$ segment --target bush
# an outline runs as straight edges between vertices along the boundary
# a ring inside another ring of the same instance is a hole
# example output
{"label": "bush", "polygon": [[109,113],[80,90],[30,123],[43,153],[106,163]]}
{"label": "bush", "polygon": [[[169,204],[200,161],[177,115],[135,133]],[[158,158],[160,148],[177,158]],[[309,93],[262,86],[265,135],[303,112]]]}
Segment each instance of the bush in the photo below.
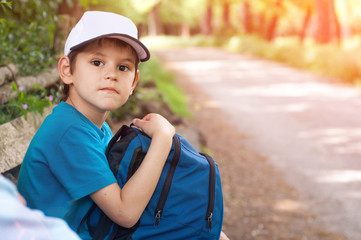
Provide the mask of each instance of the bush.
{"label": "bush", "polygon": [[0,20],[0,47],[1,51],[0,58],[0,64],[3,65],[13,62],[19,68],[21,75],[26,75],[35,74],[45,69],[54,64],[56,60],[55,55],[58,49],[54,48],[54,38],[56,30],[56,24],[57,20],[56,13],[60,0],[50,1],[33,0],[31,1],[15,1],[10,8],[3,5],[0,9],[0,15],[5,17]]}
{"label": "bush", "polygon": [[[58,51],[54,45],[54,38],[56,33],[57,19],[56,14],[58,6],[61,0],[49,1],[34,0],[30,1],[20,1],[10,2],[6,0],[1,0],[0,5],[0,36],[0,65],[6,65],[13,62],[18,68],[21,75],[34,75],[48,68],[56,62],[56,54]],[[48,91],[40,87],[34,86],[34,91],[30,92],[20,86],[16,86],[13,82],[13,90],[17,92],[17,97],[14,99],[10,99],[8,103],[1,105],[0,124],[23,115],[27,118],[28,112],[36,112],[42,114],[45,108],[51,105],[51,101],[58,95],[53,89]],[[52,95],[49,95],[49,91],[52,91]]]}
{"label": "bush", "polygon": [[349,50],[331,44],[327,45],[318,45],[310,41],[302,45],[296,37],[282,37],[278,38],[273,42],[268,42],[256,36],[248,35],[239,35],[237,36],[233,36],[224,47],[230,51],[252,55],[287,64],[291,66],[311,71],[319,74],[337,79],[341,82],[344,82],[354,84],[358,83],[361,75],[361,69],[358,63],[358,59],[361,54],[360,50],[357,49]]}

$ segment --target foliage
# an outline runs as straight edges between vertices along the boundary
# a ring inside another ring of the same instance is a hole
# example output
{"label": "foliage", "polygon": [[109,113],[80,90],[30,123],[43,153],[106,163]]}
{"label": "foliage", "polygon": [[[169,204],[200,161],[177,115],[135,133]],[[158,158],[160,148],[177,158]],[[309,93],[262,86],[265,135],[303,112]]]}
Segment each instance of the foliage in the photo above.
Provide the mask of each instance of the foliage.
{"label": "foliage", "polygon": [[183,38],[175,36],[168,36],[162,35],[164,36],[158,36],[154,37],[150,36],[146,37],[143,38],[142,41],[146,46],[152,49],[162,49],[172,47],[177,47],[198,46],[221,46],[220,42],[224,41],[223,40],[214,36],[210,36],[196,35],[189,38]]}
{"label": "foliage", "polygon": [[143,38],[143,42],[152,49],[172,47],[207,46],[220,46],[230,51],[245,54],[261,57],[270,60],[284,63],[294,67],[307,70],[326,76],[338,79],[338,81],[357,85],[361,85],[361,65],[358,60],[361,55],[361,51],[358,46],[361,44],[361,37],[355,37],[344,42],[342,49],[334,44],[322,45],[318,45],[309,37],[302,46],[297,37],[278,37],[273,42],[269,42],[256,35],[239,34],[229,38],[225,42],[223,37],[212,36],[208,37],[204,36],[193,36],[186,39],[179,37],[172,36],[150,37]]}
{"label": "foliage", "polygon": [[205,0],[163,0],[160,5],[161,7],[160,12],[162,21],[168,24],[186,24],[191,27],[198,26],[201,20],[202,14],[205,10]]}
{"label": "foliage", "polygon": [[[18,88],[16,84],[14,83],[12,84],[13,90],[17,92],[17,97],[9,100],[7,104],[0,105],[0,124],[10,121],[10,120],[24,115],[26,120],[29,112],[43,114],[45,108],[51,106],[54,99],[54,95],[47,95],[47,91],[43,88],[37,86],[33,86],[35,90],[35,93],[29,93],[26,89],[21,86]],[[55,94],[55,92],[52,93]]]}
{"label": "foliage", "polygon": [[3,19],[0,23],[0,64],[8,64],[10,61],[17,65],[22,75],[27,75],[37,73],[47,68],[51,65],[55,63],[55,54],[57,50],[54,45],[54,38],[56,30],[56,24],[57,20],[56,13],[60,0],[51,1],[32,0],[34,1],[14,1],[11,8],[0,8],[0,13]]}
{"label": "foliage", "polygon": [[263,58],[288,64],[288,65],[303,69],[309,70],[322,75],[332,77],[346,83],[356,84],[360,81],[361,71],[361,67],[358,63],[358,59],[361,54],[361,51],[357,49],[343,49],[331,44],[327,45],[317,45],[310,38],[305,45],[301,45],[296,37],[279,37],[273,42],[268,42],[254,35],[239,35],[231,38],[225,48],[231,51],[258,56]]}
{"label": "foliage", "polygon": [[110,11],[118,13],[128,17],[132,19],[136,23],[142,23],[146,24],[148,20],[147,15],[152,11],[154,7],[158,5],[161,8],[159,8],[161,20],[164,24],[186,24],[193,27],[199,24],[203,11],[205,7],[205,0],[146,0],[148,1],[140,0],[97,0],[95,4],[90,4],[85,8],[95,10]]}
{"label": "foliage", "polygon": [[12,8],[12,3],[10,1],[6,0],[1,0],[0,3],[0,7],[1,7],[3,11],[7,11],[7,8],[10,9]]}
{"label": "foliage", "polygon": [[175,76],[173,74],[166,70],[159,60],[152,56],[152,59],[145,64],[140,66],[140,70],[142,75],[142,79],[141,80],[145,82],[153,80],[156,84],[156,87],[162,95],[164,100],[170,107],[173,112],[178,115],[183,116],[190,116],[187,107],[187,100],[182,90],[180,89],[175,80]]}
{"label": "foliage", "polygon": [[[57,19],[56,14],[58,6],[61,0],[51,1],[34,0],[32,1],[12,1],[1,0],[0,5],[0,52],[0,65],[5,65],[11,62],[15,64],[19,69],[21,75],[33,75],[46,69],[55,63],[57,50],[54,44],[54,39],[56,32]],[[29,92],[21,86],[18,88],[13,82],[13,90],[17,92],[17,98],[10,99],[8,103],[1,105],[0,123],[6,122],[12,119],[24,115],[26,119],[29,112],[35,112],[43,114],[44,108],[51,105],[51,101],[60,94],[54,89],[50,89],[52,95],[48,96],[48,90],[37,86],[33,87],[33,91]]]}
{"label": "foliage", "polygon": [[151,6],[152,8],[154,0],[150,1],[143,1],[143,3],[139,5],[137,5],[131,0],[121,0],[123,1],[115,0],[98,0],[90,2],[89,1],[91,0],[88,0],[88,4],[83,4],[84,8],[88,10],[93,10],[108,11],[117,13],[125,16],[132,19],[133,22],[137,24],[143,22],[147,21],[146,14],[147,12],[148,14],[148,10],[147,6]]}

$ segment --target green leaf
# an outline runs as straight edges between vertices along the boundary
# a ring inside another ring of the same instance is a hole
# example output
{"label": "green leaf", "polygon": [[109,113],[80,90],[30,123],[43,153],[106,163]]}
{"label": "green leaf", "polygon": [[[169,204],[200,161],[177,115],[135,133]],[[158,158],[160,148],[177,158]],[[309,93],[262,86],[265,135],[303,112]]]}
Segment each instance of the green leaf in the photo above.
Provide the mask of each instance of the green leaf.
{"label": "green leaf", "polygon": [[14,91],[18,91],[18,89],[17,85],[13,82],[11,83],[12,85],[12,90]]}
{"label": "green leaf", "polygon": [[24,92],[19,92],[18,100],[21,102],[25,99],[24,94]]}

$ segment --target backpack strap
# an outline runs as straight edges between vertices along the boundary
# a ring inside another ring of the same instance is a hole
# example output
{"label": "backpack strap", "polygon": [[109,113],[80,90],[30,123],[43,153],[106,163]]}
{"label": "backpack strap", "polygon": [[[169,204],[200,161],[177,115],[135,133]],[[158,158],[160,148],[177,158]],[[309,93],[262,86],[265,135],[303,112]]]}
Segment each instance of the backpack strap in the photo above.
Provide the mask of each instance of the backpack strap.
{"label": "backpack strap", "polygon": [[[120,160],[123,159],[125,153],[134,138],[138,136],[138,131],[134,128],[123,125],[116,133],[113,137],[108,144],[108,146],[105,153],[108,160],[109,166],[115,177],[117,177],[117,174]],[[117,153],[116,157],[111,157],[113,148]],[[119,138],[121,139],[123,140],[119,140]]]}
{"label": "backpack strap", "polygon": [[116,133],[109,142],[106,150],[106,156],[108,156],[109,152],[113,145],[117,142],[120,137],[125,135],[128,130],[129,132],[129,128],[130,130],[131,128],[125,125],[123,125]]}
{"label": "backpack strap", "polygon": [[[108,240],[109,239],[113,239],[117,231],[118,225],[113,223],[114,222],[101,211],[99,219],[99,221],[98,221],[101,227],[97,226],[95,227],[93,235],[92,240],[104,240],[109,233],[109,232],[113,225],[113,232],[110,234],[114,236],[109,236]],[[88,218],[87,221],[88,229],[91,225],[90,224],[90,218]],[[90,233],[90,228],[89,231]]]}
{"label": "backpack strap", "polygon": [[79,233],[82,225],[84,224],[89,217],[91,213],[92,213],[96,206],[96,205],[94,202],[93,204],[85,215],[82,219],[78,226],[77,231],[75,232]]}
{"label": "backpack strap", "polygon": [[118,229],[118,225],[114,224],[114,226],[113,223],[102,211],[100,211],[99,224],[100,222],[102,227],[91,227],[90,220],[90,215],[93,213],[97,206],[94,202],[93,204],[88,211],[81,221],[77,229],[77,233],[79,233],[82,225],[86,222],[89,232],[90,234],[92,231],[92,240],[104,240],[110,230],[112,226],[113,225],[113,230],[108,239],[113,239]]}

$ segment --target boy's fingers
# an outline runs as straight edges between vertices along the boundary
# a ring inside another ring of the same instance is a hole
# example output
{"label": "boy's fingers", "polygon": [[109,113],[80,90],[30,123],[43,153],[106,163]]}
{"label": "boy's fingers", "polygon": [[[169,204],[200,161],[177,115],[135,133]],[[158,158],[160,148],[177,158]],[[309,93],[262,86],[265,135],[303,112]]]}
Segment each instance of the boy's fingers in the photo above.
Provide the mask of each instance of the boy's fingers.
{"label": "boy's fingers", "polygon": [[149,121],[151,119],[152,115],[153,114],[146,114],[148,115],[144,116],[142,120],[147,121]]}
{"label": "boy's fingers", "polygon": [[134,118],[132,122],[135,126],[140,127],[141,123],[142,120],[141,120],[137,118],[135,118],[135,120]]}
{"label": "boy's fingers", "polygon": [[141,119],[136,118],[134,119],[133,119],[132,123],[137,127],[141,129],[142,129],[144,128],[146,123],[148,120],[143,119],[145,118]]}

